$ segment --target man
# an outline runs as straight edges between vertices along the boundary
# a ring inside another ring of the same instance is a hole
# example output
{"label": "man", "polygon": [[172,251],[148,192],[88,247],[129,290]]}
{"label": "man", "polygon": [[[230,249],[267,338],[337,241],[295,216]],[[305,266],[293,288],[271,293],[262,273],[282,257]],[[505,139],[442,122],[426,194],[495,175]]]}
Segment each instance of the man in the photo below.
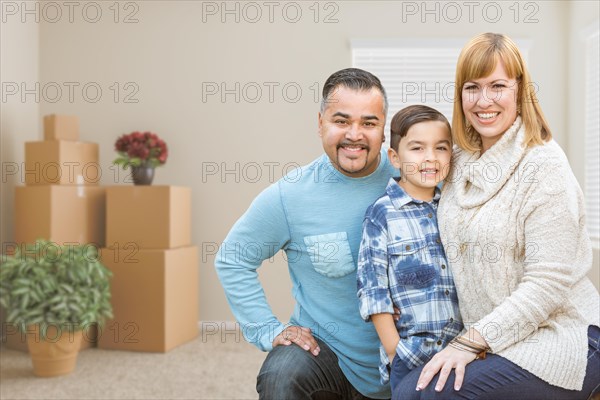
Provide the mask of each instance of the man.
{"label": "man", "polygon": [[[229,303],[244,332],[246,339],[264,351],[270,351],[257,378],[257,390],[261,399],[345,399],[390,398],[390,388],[379,383],[379,340],[373,325],[364,323],[359,315],[356,281],[356,262],[365,210],[381,195],[394,171],[381,147],[383,141],[387,104],[385,91],[378,79],[366,71],[352,68],[339,71],[329,77],[323,88],[323,99],[318,117],[319,132],[325,153],[316,160],[292,173],[293,179],[284,177],[261,193],[234,226],[221,247],[215,264]],[[286,251],[296,306],[287,326],[276,319],[267,303],[256,270],[265,261],[280,250]]]}

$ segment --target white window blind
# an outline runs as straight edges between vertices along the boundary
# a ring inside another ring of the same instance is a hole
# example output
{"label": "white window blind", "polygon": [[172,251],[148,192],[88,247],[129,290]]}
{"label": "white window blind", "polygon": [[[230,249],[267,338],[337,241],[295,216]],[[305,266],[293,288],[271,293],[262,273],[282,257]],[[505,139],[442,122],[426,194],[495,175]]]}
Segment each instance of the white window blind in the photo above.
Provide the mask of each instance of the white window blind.
{"label": "white window blind", "polygon": [[386,134],[389,135],[389,126],[391,119],[396,112],[407,106],[415,104],[425,104],[439,110],[451,121],[454,92],[454,83],[456,62],[462,46],[462,42],[419,41],[415,43],[400,42],[352,41],[352,47],[353,67],[364,69],[376,75],[381,81],[388,95],[389,107],[387,118]]}
{"label": "white window blind", "polygon": [[[396,112],[407,106],[415,104],[424,104],[439,110],[451,122],[454,98],[454,86],[456,62],[463,46],[467,43],[468,38],[458,40],[436,39],[392,40],[352,40],[352,58],[353,66],[373,73],[380,79],[388,95],[389,107],[385,131],[389,139],[389,126],[391,119]],[[529,45],[529,40],[515,40],[527,62]]]}
{"label": "white window blind", "polygon": [[600,69],[599,61],[600,57],[599,46],[600,48],[599,31],[597,28],[594,33],[590,34],[587,38],[586,49],[586,79],[585,124],[585,190],[586,212],[586,223],[589,234],[597,247],[600,240],[600,171],[599,167],[600,159]]}

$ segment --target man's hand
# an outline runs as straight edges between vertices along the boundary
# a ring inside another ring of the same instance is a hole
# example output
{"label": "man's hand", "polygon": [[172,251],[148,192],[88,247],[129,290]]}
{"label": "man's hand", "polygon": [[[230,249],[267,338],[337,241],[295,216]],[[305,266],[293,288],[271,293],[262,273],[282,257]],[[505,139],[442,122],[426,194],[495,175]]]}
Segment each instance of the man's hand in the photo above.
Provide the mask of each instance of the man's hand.
{"label": "man's hand", "polygon": [[289,346],[293,343],[316,356],[320,353],[320,349],[316,340],[312,334],[310,328],[295,326],[288,326],[277,336],[275,338],[272,343],[274,347],[281,345]]}

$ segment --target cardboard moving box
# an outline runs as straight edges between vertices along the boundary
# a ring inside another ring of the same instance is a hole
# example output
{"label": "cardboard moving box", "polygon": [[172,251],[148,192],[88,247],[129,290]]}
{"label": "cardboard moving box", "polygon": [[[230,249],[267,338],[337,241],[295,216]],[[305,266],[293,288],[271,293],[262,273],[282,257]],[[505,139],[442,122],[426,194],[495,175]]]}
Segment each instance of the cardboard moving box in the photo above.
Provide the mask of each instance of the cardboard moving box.
{"label": "cardboard moving box", "polygon": [[98,335],[98,348],[153,352],[165,352],[196,337],[198,333],[198,288],[199,284],[198,251],[196,246],[163,250],[127,250],[116,248],[112,249],[106,248],[101,250],[102,263],[114,273],[111,282],[112,303],[114,319],[107,322]]}
{"label": "cardboard moving box", "polygon": [[105,187],[95,186],[46,185],[42,186],[15,187],[15,241],[19,246],[23,243],[32,243],[40,237],[60,244],[71,243],[85,244],[92,243],[98,247],[104,247],[105,231]]}
{"label": "cardboard moving box", "polygon": [[191,245],[191,189],[187,187],[167,186],[112,186],[106,188],[106,246],[124,248],[134,246],[141,249],[164,249]]}
{"label": "cardboard moving box", "polygon": [[64,140],[77,141],[79,138],[79,120],[77,116],[60,115],[52,114],[50,115],[44,116],[44,140]]}
{"label": "cardboard moving box", "polygon": [[97,185],[102,175],[99,163],[99,149],[97,143],[80,142],[61,140],[25,142],[25,164],[22,172],[26,185],[65,184],[76,184]]}

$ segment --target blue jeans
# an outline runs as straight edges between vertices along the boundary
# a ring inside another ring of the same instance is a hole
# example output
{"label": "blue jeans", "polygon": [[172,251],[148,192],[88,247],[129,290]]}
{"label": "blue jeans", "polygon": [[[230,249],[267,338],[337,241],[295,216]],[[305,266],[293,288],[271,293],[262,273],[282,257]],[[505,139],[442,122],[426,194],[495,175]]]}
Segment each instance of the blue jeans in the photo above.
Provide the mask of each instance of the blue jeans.
{"label": "blue jeans", "polygon": [[438,377],[435,377],[425,389],[419,392],[415,390],[419,376],[423,367],[419,367],[406,376],[393,392],[393,399],[436,399],[440,400],[457,399],[475,399],[498,400],[514,399],[541,400],[556,400],[587,399],[600,392],[600,328],[591,325],[588,330],[589,343],[588,348],[588,362],[582,391],[569,390],[551,385],[504,358],[490,353],[485,360],[475,361],[467,365],[463,384],[460,391],[454,391],[454,370],[449,376],[443,390],[438,393],[434,389]]}
{"label": "blue jeans", "polygon": [[393,394],[395,392],[397,387],[403,380],[411,371],[400,359],[397,354],[392,361],[391,365],[388,369],[390,380],[390,385]]}
{"label": "blue jeans", "polygon": [[261,400],[271,399],[276,400],[301,400],[305,399],[318,400],[363,400],[368,399],[358,392],[350,383],[344,375],[338,363],[338,359],[334,352],[321,340],[316,339],[321,350],[317,357],[294,344],[287,346],[277,346],[269,354],[264,362],[257,378],[257,391]]}

